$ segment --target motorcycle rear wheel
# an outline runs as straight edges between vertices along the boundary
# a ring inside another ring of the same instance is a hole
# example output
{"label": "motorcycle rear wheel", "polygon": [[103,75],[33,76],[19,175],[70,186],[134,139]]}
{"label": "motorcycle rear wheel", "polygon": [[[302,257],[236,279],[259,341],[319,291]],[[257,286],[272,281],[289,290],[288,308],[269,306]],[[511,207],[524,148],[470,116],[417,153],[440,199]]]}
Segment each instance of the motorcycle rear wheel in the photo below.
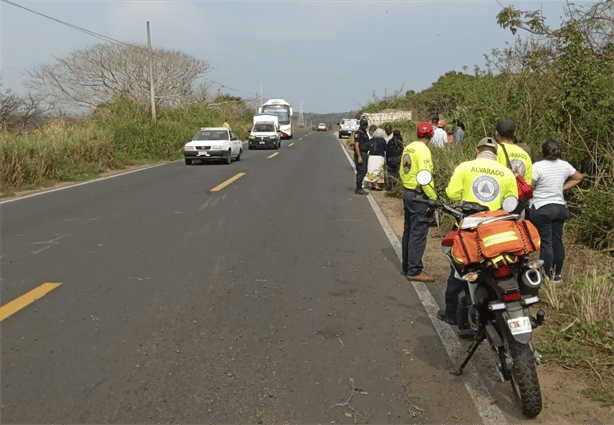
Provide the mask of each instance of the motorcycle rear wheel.
{"label": "motorcycle rear wheel", "polygon": [[542,399],[541,392],[535,365],[535,361],[533,353],[529,344],[523,344],[516,341],[507,328],[504,334],[505,341],[504,342],[506,351],[510,354],[513,361],[510,370],[510,382],[513,390],[520,404],[522,412],[525,416],[532,418],[536,417],[542,410]]}

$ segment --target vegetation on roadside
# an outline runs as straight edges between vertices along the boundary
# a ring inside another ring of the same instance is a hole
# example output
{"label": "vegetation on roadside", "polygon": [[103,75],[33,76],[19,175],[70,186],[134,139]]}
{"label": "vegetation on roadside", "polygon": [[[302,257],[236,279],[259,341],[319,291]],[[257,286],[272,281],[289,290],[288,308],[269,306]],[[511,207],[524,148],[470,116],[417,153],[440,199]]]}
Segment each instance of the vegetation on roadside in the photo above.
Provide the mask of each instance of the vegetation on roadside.
{"label": "vegetation on roadside", "polygon": [[[445,188],[455,167],[460,163],[475,158],[475,147],[481,138],[494,135],[494,125],[499,118],[508,117],[517,123],[516,142],[526,142],[531,148],[534,162],[541,157],[541,142],[547,138],[555,138],[561,145],[564,157],[585,176],[580,186],[565,193],[571,213],[565,228],[566,263],[563,272],[563,284],[545,283],[540,292],[547,315],[546,326],[538,331],[538,347],[546,362],[558,364],[589,377],[594,384],[585,394],[609,406],[613,405],[614,359],[613,291],[614,249],[614,108],[614,50],[611,15],[614,10],[614,1],[600,1],[591,6],[585,13],[569,4],[568,19],[559,30],[551,30],[545,26],[540,12],[522,12],[505,7],[498,17],[501,27],[522,28],[548,37],[522,42],[486,57],[489,69],[485,72],[476,67],[474,75],[452,72],[445,74],[430,88],[418,93],[409,90],[404,98],[397,97],[367,107],[361,112],[373,112],[388,109],[413,110],[414,122],[393,122],[393,128],[401,130],[406,144],[415,140],[416,123],[436,116],[450,123],[456,118],[466,125],[465,138],[462,148],[431,149],[435,171],[434,182],[436,191],[445,198]],[[389,195],[401,197],[400,189]]]}
{"label": "vegetation on roadside", "polygon": [[120,168],[129,163],[149,163],[164,160],[175,160],[181,158],[183,145],[202,127],[221,126],[225,119],[229,117],[233,130],[242,139],[246,139],[252,125],[252,114],[237,114],[237,103],[241,104],[241,99],[225,97],[216,99],[213,107],[209,104],[195,104],[180,108],[158,107],[156,113],[157,121],[152,121],[149,108],[143,104],[124,97],[118,98],[110,104],[99,106],[90,117],[77,120],[70,120],[64,117],[47,122],[30,133],[20,134],[3,130],[0,155],[2,196],[9,196],[16,190],[45,185],[55,181],[79,181],[97,177],[102,171]]}

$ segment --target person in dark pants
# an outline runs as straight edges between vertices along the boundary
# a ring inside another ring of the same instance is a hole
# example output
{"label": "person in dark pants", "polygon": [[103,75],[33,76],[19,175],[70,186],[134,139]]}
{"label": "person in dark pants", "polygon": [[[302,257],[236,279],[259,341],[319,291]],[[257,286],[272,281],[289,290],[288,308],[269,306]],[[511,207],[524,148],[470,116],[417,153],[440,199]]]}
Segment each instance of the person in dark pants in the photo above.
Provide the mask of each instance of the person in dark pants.
{"label": "person in dark pants", "polygon": [[393,188],[397,186],[400,179],[399,171],[402,152],[403,154],[404,144],[403,139],[399,130],[394,130],[392,138],[388,142],[386,146],[386,155],[387,177],[387,191],[390,192]]}
{"label": "person in dark pants", "polygon": [[364,195],[368,194],[362,189],[363,180],[367,173],[368,159],[368,155],[371,145],[369,137],[367,133],[368,121],[364,117],[360,121],[360,126],[354,135],[354,158],[356,169],[356,186],[355,193],[357,194]]}
{"label": "person in dark pants", "polygon": [[[511,196],[518,198],[518,190],[515,177],[511,170],[497,162],[497,152],[498,146],[494,139],[487,137],[478,142],[475,160],[464,162],[457,166],[446,189],[446,193],[450,199],[462,201],[475,202],[488,207],[492,211],[500,209],[505,198]],[[458,304],[458,296],[467,286],[465,282],[455,276],[455,271],[452,267],[447,283],[445,294],[445,309],[438,310],[437,317],[441,320],[452,325],[457,325],[456,312]],[[487,185],[479,186],[482,181],[489,181],[488,189],[492,187],[492,191],[479,191]]]}
{"label": "person in dark pants", "polygon": [[434,131],[430,123],[420,123],[417,132],[418,141],[410,143],[402,152],[402,166],[399,173],[404,187],[403,196],[404,218],[404,227],[402,239],[402,253],[401,274],[406,276],[409,281],[434,282],[434,278],[425,274],[422,258],[426,245],[430,219],[428,215],[428,208],[426,204],[414,201],[418,197],[424,199],[429,198],[435,200],[437,196],[432,186],[420,186],[416,179],[417,173],[422,170],[434,171],[430,150],[427,145]]}
{"label": "person in dark pants", "polygon": [[557,283],[562,283],[561,273],[565,256],[565,251],[562,238],[564,224],[568,216],[568,212],[564,198],[563,192],[577,185],[582,180],[582,175],[569,163],[561,159],[561,150],[555,139],[546,139],[542,145],[542,159],[534,164],[532,177],[533,197],[530,201],[530,208],[529,212],[530,220],[535,226],[540,234],[541,242],[540,259],[544,260],[544,269],[548,278]]}

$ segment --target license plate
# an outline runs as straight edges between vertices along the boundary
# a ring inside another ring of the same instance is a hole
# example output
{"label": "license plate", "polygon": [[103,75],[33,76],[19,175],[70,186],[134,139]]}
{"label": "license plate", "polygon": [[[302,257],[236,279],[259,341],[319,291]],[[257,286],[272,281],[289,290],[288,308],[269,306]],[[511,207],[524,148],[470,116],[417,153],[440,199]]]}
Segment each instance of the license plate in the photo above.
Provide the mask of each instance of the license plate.
{"label": "license plate", "polygon": [[265,142],[263,141],[258,142],[261,144],[265,144]]}
{"label": "license plate", "polygon": [[198,156],[210,156],[208,152],[204,151],[199,151],[198,154]]}
{"label": "license plate", "polygon": [[512,335],[527,333],[532,331],[531,323],[528,317],[523,317],[515,319],[511,319],[507,321]]}

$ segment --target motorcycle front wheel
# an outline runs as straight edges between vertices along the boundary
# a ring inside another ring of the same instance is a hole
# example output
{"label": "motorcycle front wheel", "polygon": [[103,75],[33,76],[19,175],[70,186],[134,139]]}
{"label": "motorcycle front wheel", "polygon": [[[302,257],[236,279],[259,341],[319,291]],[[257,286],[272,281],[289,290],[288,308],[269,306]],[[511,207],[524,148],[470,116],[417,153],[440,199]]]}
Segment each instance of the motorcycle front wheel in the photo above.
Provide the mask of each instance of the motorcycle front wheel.
{"label": "motorcycle front wheel", "polygon": [[513,362],[509,371],[511,385],[519,401],[521,408],[523,414],[530,418],[536,417],[542,410],[542,399],[541,392],[535,365],[535,359],[530,344],[523,344],[516,341],[511,334],[507,327],[504,336],[504,342],[506,353],[506,357],[510,356]]}

